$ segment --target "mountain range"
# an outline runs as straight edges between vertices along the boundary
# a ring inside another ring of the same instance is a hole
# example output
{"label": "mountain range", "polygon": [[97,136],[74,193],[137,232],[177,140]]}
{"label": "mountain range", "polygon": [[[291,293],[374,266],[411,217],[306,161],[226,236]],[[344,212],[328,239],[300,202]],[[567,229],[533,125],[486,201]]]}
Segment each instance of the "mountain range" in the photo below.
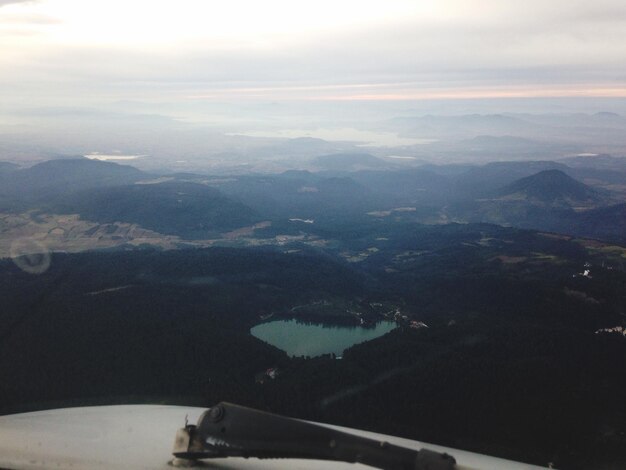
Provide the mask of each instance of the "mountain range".
{"label": "mountain range", "polygon": [[[544,161],[516,162],[495,162],[480,166],[453,165],[449,166],[426,165],[415,168],[346,171],[363,162],[372,162],[373,156],[336,154],[321,158],[321,162],[335,169],[316,172],[291,170],[280,174],[215,176],[187,173],[158,175],[145,173],[131,166],[85,159],[53,160],[25,169],[16,169],[10,166],[0,174],[0,209],[11,212],[35,210],[47,213],[78,214],[84,219],[100,223],[129,222],[160,233],[178,235],[184,238],[210,238],[219,233],[267,220],[277,223],[290,219],[337,220],[391,213],[397,208],[407,208],[393,216],[429,223],[446,221],[495,223],[533,229],[550,230],[578,236],[596,236],[615,241],[625,239],[622,221],[626,196],[626,173],[600,169],[572,168],[560,162]],[[573,175],[592,182],[594,187],[582,182]]]}

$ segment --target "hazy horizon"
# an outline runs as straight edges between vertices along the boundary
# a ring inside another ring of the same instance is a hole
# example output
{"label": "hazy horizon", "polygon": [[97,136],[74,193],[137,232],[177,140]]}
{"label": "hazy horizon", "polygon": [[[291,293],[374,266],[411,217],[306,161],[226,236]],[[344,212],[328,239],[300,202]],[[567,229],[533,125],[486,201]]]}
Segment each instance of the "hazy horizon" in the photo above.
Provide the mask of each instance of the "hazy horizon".
{"label": "hazy horizon", "polygon": [[[509,136],[561,146],[561,153],[534,148],[532,155],[550,157],[584,153],[625,154],[626,142],[620,135],[622,124],[558,122],[561,114],[612,112],[626,114],[626,6],[618,1],[578,2],[449,1],[320,1],[313,3],[276,0],[261,3],[243,0],[223,3],[188,0],[179,2],[115,1],[96,3],[71,0],[1,0],[0,5],[0,86],[3,91],[0,109],[0,159],[29,164],[46,159],[94,153],[147,156],[139,165],[183,169],[247,164],[256,159],[299,159],[320,154],[368,149],[378,156],[401,154],[445,163],[463,159],[441,145],[457,145],[476,136]],[[453,121],[432,126],[401,124],[398,119],[444,116],[507,114],[551,114],[550,123],[543,118],[501,129],[489,127],[488,119],[471,126]],[[302,142],[288,143],[299,136],[325,140],[304,149]],[[430,154],[424,155],[427,141],[433,144]],[[580,132],[579,126],[591,126],[592,131]],[[503,155],[503,159],[518,159],[519,155]],[[608,126],[602,134],[595,127]]]}
{"label": "hazy horizon", "polygon": [[187,0],[177,2],[119,1],[93,3],[74,0],[4,1],[0,5],[0,43],[5,51],[0,60],[2,88],[10,92],[10,101],[43,105],[86,106],[128,99],[150,102],[197,101],[237,102],[292,101],[370,101],[530,97],[626,97],[625,75],[626,5],[617,0],[583,1],[458,1],[333,1],[299,2],[272,0],[261,3],[245,0],[222,3]]}

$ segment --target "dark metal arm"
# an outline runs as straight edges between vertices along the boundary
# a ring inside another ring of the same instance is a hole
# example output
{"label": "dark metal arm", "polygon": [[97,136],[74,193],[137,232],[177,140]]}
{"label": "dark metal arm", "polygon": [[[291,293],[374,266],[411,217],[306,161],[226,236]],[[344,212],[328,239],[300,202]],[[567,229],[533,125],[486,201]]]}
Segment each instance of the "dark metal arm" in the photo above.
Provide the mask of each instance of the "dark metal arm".
{"label": "dark metal arm", "polygon": [[199,419],[197,425],[187,425],[177,433],[173,454],[179,458],[196,459],[232,457],[281,458],[293,458],[344,461],[353,463],[357,462],[370,466],[387,470],[452,470],[456,468],[455,459],[449,455],[423,449],[419,451],[390,444],[386,442],[369,439],[302,421],[222,402],[203,413]]}

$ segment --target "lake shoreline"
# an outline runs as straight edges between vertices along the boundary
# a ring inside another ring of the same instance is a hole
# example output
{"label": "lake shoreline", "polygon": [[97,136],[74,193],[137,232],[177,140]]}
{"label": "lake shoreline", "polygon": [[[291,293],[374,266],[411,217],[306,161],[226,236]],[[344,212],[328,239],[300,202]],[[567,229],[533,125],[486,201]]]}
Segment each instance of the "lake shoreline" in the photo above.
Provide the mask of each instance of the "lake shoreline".
{"label": "lake shoreline", "polygon": [[291,357],[316,357],[329,354],[337,356],[342,356],[345,350],[354,345],[377,338],[399,327],[395,322],[383,320],[371,326],[366,327],[357,325],[341,326],[326,324],[304,322],[300,319],[292,318],[290,319],[281,319],[260,323],[249,330],[251,335],[285,352]]}

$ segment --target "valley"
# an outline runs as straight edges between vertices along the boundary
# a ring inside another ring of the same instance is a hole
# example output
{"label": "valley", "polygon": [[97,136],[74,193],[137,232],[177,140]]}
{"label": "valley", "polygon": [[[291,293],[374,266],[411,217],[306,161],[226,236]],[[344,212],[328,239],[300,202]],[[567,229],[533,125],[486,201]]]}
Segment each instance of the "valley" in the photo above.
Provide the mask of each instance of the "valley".
{"label": "valley", "polygon": [[[260,176],[148,175],[109,162],[79,162],[80,173],[57,173],[73,191],[56,191],[53,172],[40,177],[46,193],[25,200],[17,190],[2,185],[0,232],[0,324],[0,376],[13,378],[0,387],[1,411],[8,412],[51,406],[145,402],[206,406],[223,399],[308,419],[368,429],[530,462],[555,461],[568,468],[585,468],[585,463],[625,459],[623,391],[626,343],[621,332],[626,323],[626,253],[620,195],[582,183],[548,163],[490,164],[467,169],[452,178],[445,167],[396,172],[363,170],[336,174],[297,172]],[[135,180],[117,185],[105,175],[121,173]],[[40,170],[34,167],[18,177],[33,180]],[[373,411],[366,416],[356,410],[374,410],[385,401],[384,414]],[[465,393],[452,393],[460,385]]]}

